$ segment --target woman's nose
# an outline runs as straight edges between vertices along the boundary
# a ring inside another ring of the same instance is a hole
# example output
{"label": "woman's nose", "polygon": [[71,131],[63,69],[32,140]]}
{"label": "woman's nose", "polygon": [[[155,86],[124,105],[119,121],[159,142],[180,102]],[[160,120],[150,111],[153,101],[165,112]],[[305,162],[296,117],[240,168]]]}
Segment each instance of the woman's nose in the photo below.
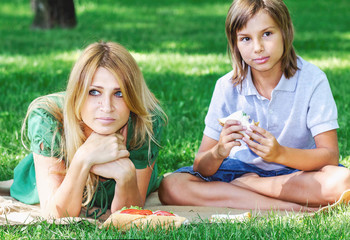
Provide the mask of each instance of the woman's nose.
{"label": "woman's nose", "polygon": [[105,112],[111,112],[113,108],[112,101],[109,97],[104,97],[101,101],[100,106],[101,104],[101,110]]}

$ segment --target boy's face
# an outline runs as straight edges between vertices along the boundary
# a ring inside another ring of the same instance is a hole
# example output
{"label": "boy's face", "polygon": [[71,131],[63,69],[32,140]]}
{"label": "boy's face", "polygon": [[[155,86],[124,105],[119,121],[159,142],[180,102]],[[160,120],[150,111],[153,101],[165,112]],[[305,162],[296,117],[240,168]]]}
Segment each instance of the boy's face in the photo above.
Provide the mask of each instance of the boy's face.
{"label": "boy's face", "polygon": [[282,32],[278,26],[268,13],[263,10],[261,10],[249,20],[243,29],[237,31],[237,47],[243,59],[251,68],[253,75],[261,73],[275,73],[282,74],[281,64],[281,60],[284,50],[284,46]]}

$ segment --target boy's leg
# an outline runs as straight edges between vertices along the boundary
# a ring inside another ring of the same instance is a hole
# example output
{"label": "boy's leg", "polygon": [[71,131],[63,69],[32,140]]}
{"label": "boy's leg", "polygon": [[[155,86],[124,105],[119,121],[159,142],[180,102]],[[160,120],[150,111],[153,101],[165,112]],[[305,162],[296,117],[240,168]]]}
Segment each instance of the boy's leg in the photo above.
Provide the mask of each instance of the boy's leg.
{"label": "boy's leg", "polygon": [[296,211],[305,210],[316,210],[303,207],[300,205],[275,199],[261,195],[252,191],[241,188],[229,183],[223,182],[207,182],[197,177],[187,173],[174,173],[164,178],[158,191],[160,200],[163,204],[176,205],[186,205],[209,206],[228,207],[244,209],[269,210],[273,209],[278,210],[292,210]]}
{"label": "boy's leg", "polygon": [[338,200],[342,193],[346,190],[350,188],[350,170],[344,167],[332,166],[326,166],[318,171],[306,172],[301,171],[286,175],[271,177],[260,177],[255,174],[247,174],[232,181],[231,184],[270,197],[279,199],[285,201],[298,203],[303,205],[316,206],[331,204]]}

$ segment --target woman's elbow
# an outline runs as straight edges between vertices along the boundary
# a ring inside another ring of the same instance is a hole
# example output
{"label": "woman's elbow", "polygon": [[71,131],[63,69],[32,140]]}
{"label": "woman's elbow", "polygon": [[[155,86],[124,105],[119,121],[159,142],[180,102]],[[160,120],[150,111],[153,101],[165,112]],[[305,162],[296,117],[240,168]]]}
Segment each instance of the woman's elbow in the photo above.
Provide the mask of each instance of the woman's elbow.
{"label": "woman's elbow", "polygon": [[46,219],[55,219],[67,217],[79,217],[81,209],[82,208],[76,209],[72,209],[68,211],[68,209],[63,209],[62,207],[56,206],[50,206],[45,207],[45,206],[41,208],[41,215]]}

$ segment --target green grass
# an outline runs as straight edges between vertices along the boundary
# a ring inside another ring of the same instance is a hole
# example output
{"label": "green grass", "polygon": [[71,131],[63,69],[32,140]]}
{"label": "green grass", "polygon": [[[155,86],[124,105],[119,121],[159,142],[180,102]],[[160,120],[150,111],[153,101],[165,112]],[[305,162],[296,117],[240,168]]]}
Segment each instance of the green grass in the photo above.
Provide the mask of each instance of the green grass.
{"label": "green grass", "polygon": [[180,228],[169,231],[162,229],[146,229],[142,231],[134,228],[126,232],[122,232],[115,229],[100,229],[94,224],[85,221],[66,225],[49,224],[46,222],[25,226],[3,226],[0,232],[0,239],[16,239],[28,236],[32,239],[126,239],[248,239],[324,239],[349,239],[350,216],[345,208],[339,207],[330,213],[322,214],[317,214],[313,216],[282,216],[274,212],[263,218],[254,218],[243,222],[229,223],[209,223],[208,220],[202,220],[193,224],[181,226]]}
{"label": "green grass", "polygon": [[[38,96],[64,90],[69,73],[73,63],[83,48],[92,42],[100,40],[120,42],[130,50],[139,64],[150,88],[160,100],[169,118],[169,123],[165,131],[158,162],[162,173],[175,170],[179,167],[192,164],[194,156],[199,146],[204,128],[204,120],[216,80],[231,69],[227,55],[224,24],[227,11],[230,4],[230,0],[165,0],[161,1],[143,0],[81,0],[75,1],[78,20],[78,27],[70,30],[55,29],[47,31],[31,30],[30,26],[33,18],[29,2],[25,0],[2,0],[0,7],[0,89],[3,94],[0,103],[0,181],[12,178],[13,170],[16,165],[27,153],[21,145],[20,138],[21,123],[30,102]],[[246,223],[224,224],[215,225],[206,223],[189,225],[171,232],[155,231],[133,231],[125,233],[97,229],[95,225],[87,223],[72,224],[67,226],[56,226],[43,223],[31,226],[5,227],[0,228],[0,238],[14,239],[30,236],[34,238],[172,238],[176,239],[191,238],[233,238],[252,239],[263,238],[270,239],[283,238],[317,239],[350,238],[348,233],[349,223],[348,208],[325,215],[295,219],[273,217],[269,218],[255,219]],[[340,129],[338,130],[339,146],[342,164],[350,167],[350,129],[347,125],[350,121],[350,37],[348,11],[350,4],[348,0],[340,0],[335,3],[327,0],[285,0],[292,16],[296,32],[294,45],[298,54],[305,59],[314,63],[327,73],[338,108]]]}

